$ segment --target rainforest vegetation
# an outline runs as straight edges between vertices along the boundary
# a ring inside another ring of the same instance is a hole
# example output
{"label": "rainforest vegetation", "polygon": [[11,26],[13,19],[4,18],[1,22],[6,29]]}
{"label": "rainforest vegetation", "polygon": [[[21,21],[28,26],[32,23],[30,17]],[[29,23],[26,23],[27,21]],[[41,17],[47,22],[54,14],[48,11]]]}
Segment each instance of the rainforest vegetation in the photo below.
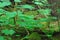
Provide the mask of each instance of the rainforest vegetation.
{"label": "rainforest vegetation", "polygon": [[0,40],[60,40],[60,0],[0,0]]}

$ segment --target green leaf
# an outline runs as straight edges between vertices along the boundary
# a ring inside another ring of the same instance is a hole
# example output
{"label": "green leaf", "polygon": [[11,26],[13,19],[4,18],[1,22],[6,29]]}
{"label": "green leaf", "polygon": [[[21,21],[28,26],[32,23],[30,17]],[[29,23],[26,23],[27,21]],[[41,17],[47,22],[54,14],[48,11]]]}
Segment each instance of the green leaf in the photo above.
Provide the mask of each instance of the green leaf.
{"label": "green leaf", "polygon": [[7,30],[2,30],[2,34],[3,33],[6,35],[10,34],[8,33],[10,32],[6,29]]}
{"label": "green leaf", "polygon": [[4,7],[12,4],[10,3],[12,2],[0,2],[0,7]]}
{"label": "green leaf", "polygon": [[39,0],[33,0],[36,1],[41,1]]}
{"label": "green leaf", "polygon": [[8,19],[16,16],[18,14],[15,12],[7,12],[6,15]]}
{"label": "green leaf", "polygon": [[6,35],[12,35],[16,32],[14,30],[10,30],[7,29],[0,31]]}
{"label": "green leaf", "polygon": [[30,10],[34,9],[34,7],[30,5],[26,4],[25,5],[21,5],[21,8],[30,9]]}
{"label": "green leaf", "polygon": [[34,0],[34,4],[36,4],[41,6],[45,6],[49,3],[48,2],[47,0]]}
{"label": "green leaf", "polygon": [[48,3],[48,0],[42,0],[40,1],[46,4]]}
{"label": "green leaf", "polygon": [[1,9],[0,10],[0,15],[5,13],[5,10]]}
{"label": "green leaf", "polygon": [[57,11],[57,13],[60,13],[60,8],[58,8]]}
{"label": "green leaf", "polygon": [[41,6],[45,5],[43,3],[39,2],[35,2],[33,3]]}
{"label": "green leaf", "polygon": [[40,34],[36,33],[38,32],[34,32],[29,36],[29,40],[41,40],[41,38]]}
{"label": "green leaf", "polygon": [[21,0],[14,0],[14,2],[21,2]]}
{"label": "green leaf", "polygon": [[14,25],[15,23],[14,24],[14,19],[12,18],[10,19],[9,20],[9,24]]}
{"label": "green leaf", "polygon": [[18,16],[23,16],[22,12],[23,14],[23,12],[19,10],[17,12]]}
{"label": "green leaf", "polygon": [[10,0],[2,0],[0,1],[6,2],[10,2]]}
{"label": "green leaf", "polygon": [[51,9],[42,9],[38,10],[39,13],[43,15],[50,15]]}
{"label": "green leaf", "polygon": [[40,22],[48,22],[50,20],[47,18],[42,18],[41,17]]}
{"label": "green leaf", "polygon": [[10,33],[8,34],[12,35],[16,32],[13,30],[9,30]]}
{"label": "green leaf", "polygon": [[1,15],[0,20],[4,22],[8,20],[7,19],[6,16],[2,16]]}
{"label": "green leaf", "polygon": [[5,40],[3,36],[0,36],[0,40]]}

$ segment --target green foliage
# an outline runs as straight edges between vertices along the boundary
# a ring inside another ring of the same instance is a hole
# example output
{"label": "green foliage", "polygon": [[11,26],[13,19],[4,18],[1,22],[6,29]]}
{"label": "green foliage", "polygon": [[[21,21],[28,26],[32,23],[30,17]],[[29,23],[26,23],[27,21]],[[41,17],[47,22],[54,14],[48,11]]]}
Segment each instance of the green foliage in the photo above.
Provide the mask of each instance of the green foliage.
{"label": "green foliage", "polygon": [[11,18],[15,17],[16,16],[16,12],[8,12],[7,11],[6,16],[8,19]]}
{"label": "green foliage", "polygon": [[33,33],[29,36],[29,40],[41,40],[41,38],[39,34],[35,32]]}
{"label": "green foliage", "polygon": [[21,2],[21,0],[14,0],[14,2]]}
{"label": "green foliage", "polygon": [[35,8],[31,5],[25,4],[27,5],[21,5],[21,8],[30,9],[31,10]]}
{"label": "green foliage", "polygon": [[48,22],[50,20],[47,18],[41,18],[40,21],[43,22]]}
{"label": "green foliage", "polygon": [[60,13],[60,8],[58,8],[57,11],[57,13]]}
{"label": "green foliage", "polygon": [[43,15],[50,15],[51,11],[51,9],[41,9],[37,11],[39,12],[39,13]]}
{"label": "green foliage", "polygon": [[7,29],[0,31],[6,35],[12,35],[16,32],[14,30],[10,30]]}
{"label": "green foliage", "polygon": [[[51,7],[51,6],[48,2],[48,0],[31,0],[33,1],[25,0],[14,0],[15,4],[13,2],[13,4],[8,0],[2,0],[2,2],[0,2],[0,30],[1,32],[0,33],[0,40],[7,40],[5,39],[10,40],[27,40],[24,38],[27,38],[29,40],[43,40],[41,39],[45,37],[42,37],[43,33],[41,36],[40,32],[43,31],[41,32],[45,33],[46,36],[50,38],[51,38],[54,32],[58,30],[59,30],[59,24],[58,26],[59,22],[60,19],[58,17],[60,16],[54,16],[56,14],[52,15],[54,14],[51,14],[53,9],[49,7]],[[56,9],[58,15],[59,15],[60,11],[60,9]],[[3,36],[1,36],[2,35],[3,33]],[[45,39],[48,40],[50,39]],[[54,11],[52,12],[54,13]]]}
{"label": "green foliage", "polygon": [[5,40],[3,36],[0,36],[0,40]]}
{"label": "green foliage", "polygon": [[[4,7],[12,4],[10,3],[12,2],[0,2],[0,7]],[[7,3],[8,3],[8,4],[7,5]]]}
{"label": "green foliage", "polygon": [[47,0],[34,0],[34,4],[36,4],[42,6],[47,6],[48,3]]}

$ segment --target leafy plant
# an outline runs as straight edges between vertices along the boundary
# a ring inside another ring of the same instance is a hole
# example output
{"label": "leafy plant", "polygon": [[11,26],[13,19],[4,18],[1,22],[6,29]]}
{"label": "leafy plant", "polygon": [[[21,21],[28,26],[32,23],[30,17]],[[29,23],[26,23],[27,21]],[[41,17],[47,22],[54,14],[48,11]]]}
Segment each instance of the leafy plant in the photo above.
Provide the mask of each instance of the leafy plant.
{"label": "leafy plant", "polygon": [[7,29],[0,31],[6,35],[12,35],[16,32],[14,30],[10,30]]}
{"label": "leafy plant", "polygon": [[[55,7],[56,11],[58,12],[55,13],[59,16],[54,16],[55,14],[54,13],[55,11],[53,10],[54,8],[53,9],[50,7],[55,6],[53,4],[49,4],[48,0],[12,0],[12,3],[11,0],[1,0],[0,3],[0,32],[1,30],[0,34],[1,33],[0,36],[0,40],[6,40],[6,39],[3,38],[7,38],[7,40],[25,40],[29,39],[27,40],[43,40],[42,38],[46,39],[46,40],[50,40],[53,35],[53,34],[56,30],[56,32],[60,29],[58,29],[59,28],[60,18],[59,20],[60,15],[59,15],[60,11],[59,13],[60,9],[56,8]],[[47,36],[47,39],[43,37],[42,37],[43,35]],[[55,30],[56,27],[57,29]],[[3,36],[1,36],[2,35],[3,33]],[[41,34],[42,32],[42,35]]]}

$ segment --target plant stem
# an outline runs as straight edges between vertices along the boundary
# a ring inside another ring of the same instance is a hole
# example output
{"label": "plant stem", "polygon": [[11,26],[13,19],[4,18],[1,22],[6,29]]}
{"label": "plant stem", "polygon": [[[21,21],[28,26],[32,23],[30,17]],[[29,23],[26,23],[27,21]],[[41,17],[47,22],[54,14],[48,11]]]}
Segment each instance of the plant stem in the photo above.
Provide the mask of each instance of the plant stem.
{"label": "plant stem", "polygon": [[[17,15],[14,17],[14,23],[16,26]],[[18,10],[15,8],[16,5],[17,7],[17,3],[15,3],[14,7],[14,11]],[[17,12],[16,11],[16,13],[17,13]]]}
{"label": "plant stem", "polygon": [[28,29],[24,27],[27,33],[28,36],[30,34],[28,30],[26,30]]}

